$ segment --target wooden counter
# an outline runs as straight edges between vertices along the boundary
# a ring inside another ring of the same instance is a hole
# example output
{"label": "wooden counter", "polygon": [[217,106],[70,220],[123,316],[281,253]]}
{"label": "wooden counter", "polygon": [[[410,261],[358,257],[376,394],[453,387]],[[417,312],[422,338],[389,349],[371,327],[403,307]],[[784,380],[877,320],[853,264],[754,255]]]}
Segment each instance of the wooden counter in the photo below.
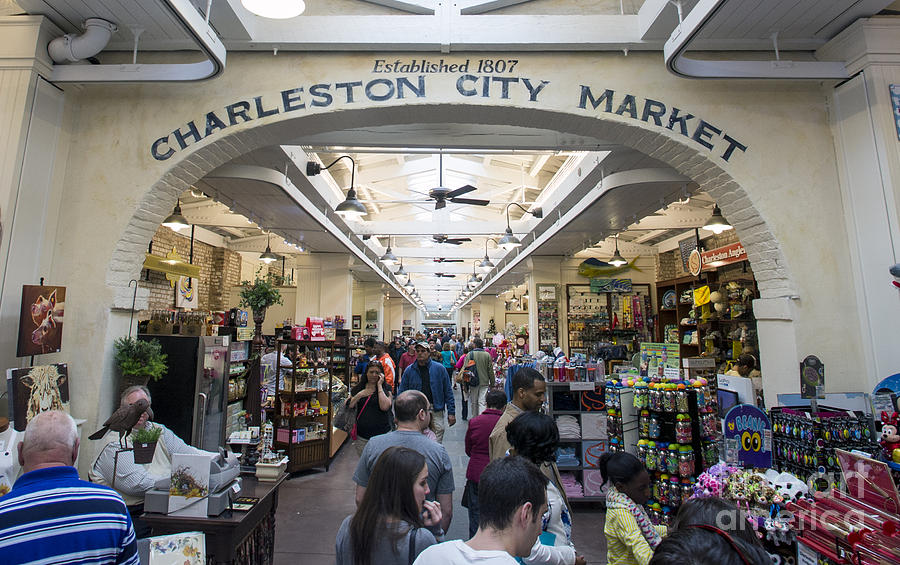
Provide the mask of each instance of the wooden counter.
{"label": "wooden counter", "polygon": [[239,496],[259,498],[259,502],[250,510],[245,512],[227,510],[218,516],[205,518],[173,516],[156,513],[143,513],[142,518],[151,528],[154,536],[192,531],[202,531],[206,536],[207,563],[212,564],[226,563],[231,564],[264,565],[274,563],[275,516],[278,502],[279,487],[288,475],[284,474],[277,482],[260,482],[253,476],[242,476],[242,489]]}

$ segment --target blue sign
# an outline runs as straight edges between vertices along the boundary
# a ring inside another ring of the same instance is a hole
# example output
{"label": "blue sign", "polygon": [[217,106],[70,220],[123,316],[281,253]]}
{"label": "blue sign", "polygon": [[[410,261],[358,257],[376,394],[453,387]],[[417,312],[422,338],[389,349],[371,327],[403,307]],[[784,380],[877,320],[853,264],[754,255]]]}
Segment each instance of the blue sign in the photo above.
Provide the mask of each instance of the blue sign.
{"label": "blue sign", "polygon": [[727,464],[737,466],[749,468],[770,468],[772,464],[772,438],[771,423],[765,412],[755,406],[747,404],[740,404],[735,406],[726,414],[724,422],[725,432],[725,456]]}

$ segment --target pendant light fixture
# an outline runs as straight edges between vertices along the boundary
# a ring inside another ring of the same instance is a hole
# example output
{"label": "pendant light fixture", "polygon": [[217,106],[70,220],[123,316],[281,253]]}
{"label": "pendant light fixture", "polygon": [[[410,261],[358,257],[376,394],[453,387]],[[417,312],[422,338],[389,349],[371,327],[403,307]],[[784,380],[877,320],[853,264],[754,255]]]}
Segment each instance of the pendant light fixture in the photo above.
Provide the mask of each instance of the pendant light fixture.
{"label": "pendant light fixture", "polygon": [[402,286],[409,292],[413,292],[414,288],[414,286],[411,280],[407,280],[407,282]]}
{"label": "pendant light fixture", "polygon": [[320,174],[322,170],[327,170],[335,164],[341,159],[346,158],[351,161],[351,183],[345,200],[335,207],[335,212],[343,218],[349,220],[358,220],[368,212],[364,205],[357,199],[355,188],[355,161],[348,155],[342,155],[327,166],[323,167],[318,163],[311,161],[307,162],[306,172],[307,176],[314,176]]}
{"label": "pendant light fixture", "polygon": [[506,211],[507,227],[504,234],[498,242],[498,245],[505,250],[509,251],[517,247],[521,246],[521,242],[513,233],[511,229],[509,215],[509,208],[514,205],[520,208],[523,212],[531,214],[536,218],[542,218],[543,215],[541,207],[535,207],[531,210],[528,210],[518,203],[513,202],[506,205]]}
{"label": "pendant light fixture", "polygon": [[275,254],[271,251],[270,244],[270,236],[271,235],[267,234],[267,246],[265,251],[260,255],[259,260],[263,262],[268,265],[275,261],[279,260],[279,256]]}
{"label": "pendant light fixture", "polygon": [[167,217],[161,224],[177,232],[181,230],[190,226],[190,225],[186,218],[182,215],[182,211],[180,205],[180,197],[177,201],[172,214]]}
{"label": "pendant light fixture", "polygon": [[394,273],[400,283],[404,283],[409,280],[409,274],[405,270],[402,263],[402,259],[401,258],[399,269]]}
{"label": "pendant light fixture", "polygon": [[258,16],[270,19],[287,19],[296,17],[302,14],[305,9],[305,4],[304,0],[241,0],[243,7],[252,13]]}
{"label": "pendant light fixture", "polygon": [[607,262],[611,265],[618,267],[627,264],[627,260],[621,255],[618,249],[618,233],[615,238],[615,252],[611,259]]}
{"label": "pendant light fixture", "polygon": [[733,229],[733,227],[724,217],[716,203],[714,207],[712,215],[703,227],[717,235],[725,231]]}
{"label": "pendant light fixture", "polygon": [[485,238],[485,254],[484,259],[477,263],[477,267],[481,272],[486,273],[490,272],[495,266],[495,264],[489,258],[487,250],[489,241],[494,241],[496,245],[496,240],[489,238]]}
{"label": "pendant light fixture", "polygon": [[380,261],[386,265],[390,266],[394,265],[398,263],[397,257],[392,253],[391,246],[391,241],[389,236],[388,246],[386,252],[380,257]]}

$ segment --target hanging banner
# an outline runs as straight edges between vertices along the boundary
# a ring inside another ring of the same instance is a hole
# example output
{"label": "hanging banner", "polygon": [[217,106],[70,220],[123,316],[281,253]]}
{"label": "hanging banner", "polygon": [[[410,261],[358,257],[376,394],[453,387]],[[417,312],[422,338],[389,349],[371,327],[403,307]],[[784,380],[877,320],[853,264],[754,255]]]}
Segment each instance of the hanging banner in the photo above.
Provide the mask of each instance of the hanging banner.
{"label": "hanging banner", "polygon": [[770,468],[772,464],[772,438],[771,423],[765,412],[755,406],[747,404],[741,404],[733,407],[726,415],[724,420],[725,428],[725,452],[727,464],[748,468]]}
{"label": "hanging banner", "polygon": [[596,278],[590,278],[590,288],[592,293],[628,293],[632,292],[632,279],[618,279]]}
{"label": "hanging banner", "polygon": [[726,265],[747,260],[746,251],[741,243],[736,243],[717,248],[709,251],[705,251],[700,254],[702,262],[703,268],[715,268]]}

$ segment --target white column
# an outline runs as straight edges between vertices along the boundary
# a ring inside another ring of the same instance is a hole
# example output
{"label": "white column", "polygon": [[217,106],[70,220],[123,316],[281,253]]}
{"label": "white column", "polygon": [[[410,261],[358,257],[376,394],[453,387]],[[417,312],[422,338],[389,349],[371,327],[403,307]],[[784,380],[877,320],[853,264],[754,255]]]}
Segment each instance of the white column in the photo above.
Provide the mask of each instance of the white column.
{"label": "white column", "polygon": [[[2,232],[0,243],[0,361],[3,367],[23,366],[28,360],[15,358],[22,288],[25,284],[38,285],[41,277],[46,277],[45,285],[65,285],[65,281],[52,279],[51,274],[62,185],[57,176],[64,169],[66,152],[60,138],[67,134],[63,133],[65,96],[63,92],[40,77],[49,74],[50,62],[46,53],[46,45],[52,35],[63,33],[41,17],[0,17],[0,146],[0,224]],[[58,361],[58,355],[43,355],[35,362],[50,363]]]}
{"label": "white column", "polygon": [[[328,253],[326,254],[314,254],[319,260],[320,269],[319,290],[319,316],[325,317],[337,315],[343,316],[350,325],[353,301],[353,282],[350,270],[352,256],[348,253]],[[301,288],[298,292],[298,303],[302,301],[304,293]]]}
{"label": "white column", "polygon": [[[850,247],[850,256],[845,264],[832,267],[851,271],[854,279],[861,328],[846,328],[860,333],[865,363],[855,390],[870,391],[883,378],[900,372],[900,350],[897,346],[897,321],[900,317],[900,292],[891,284],[892,278],[888,269],[900,261],[900,155],[897,150],[898,132],[890,100],[890,84],[900,85],[900,23],[894,18],[872,18],[856,22],[819,51],[820,55],[832,60],[844,60],[852,73],[862,73],[835,88],[830,94],[831,117],[840,177],[841,190]],[[829,390],[846,390],[847,382],[839,387],[829,386],[826,366],[826,385]]]}

